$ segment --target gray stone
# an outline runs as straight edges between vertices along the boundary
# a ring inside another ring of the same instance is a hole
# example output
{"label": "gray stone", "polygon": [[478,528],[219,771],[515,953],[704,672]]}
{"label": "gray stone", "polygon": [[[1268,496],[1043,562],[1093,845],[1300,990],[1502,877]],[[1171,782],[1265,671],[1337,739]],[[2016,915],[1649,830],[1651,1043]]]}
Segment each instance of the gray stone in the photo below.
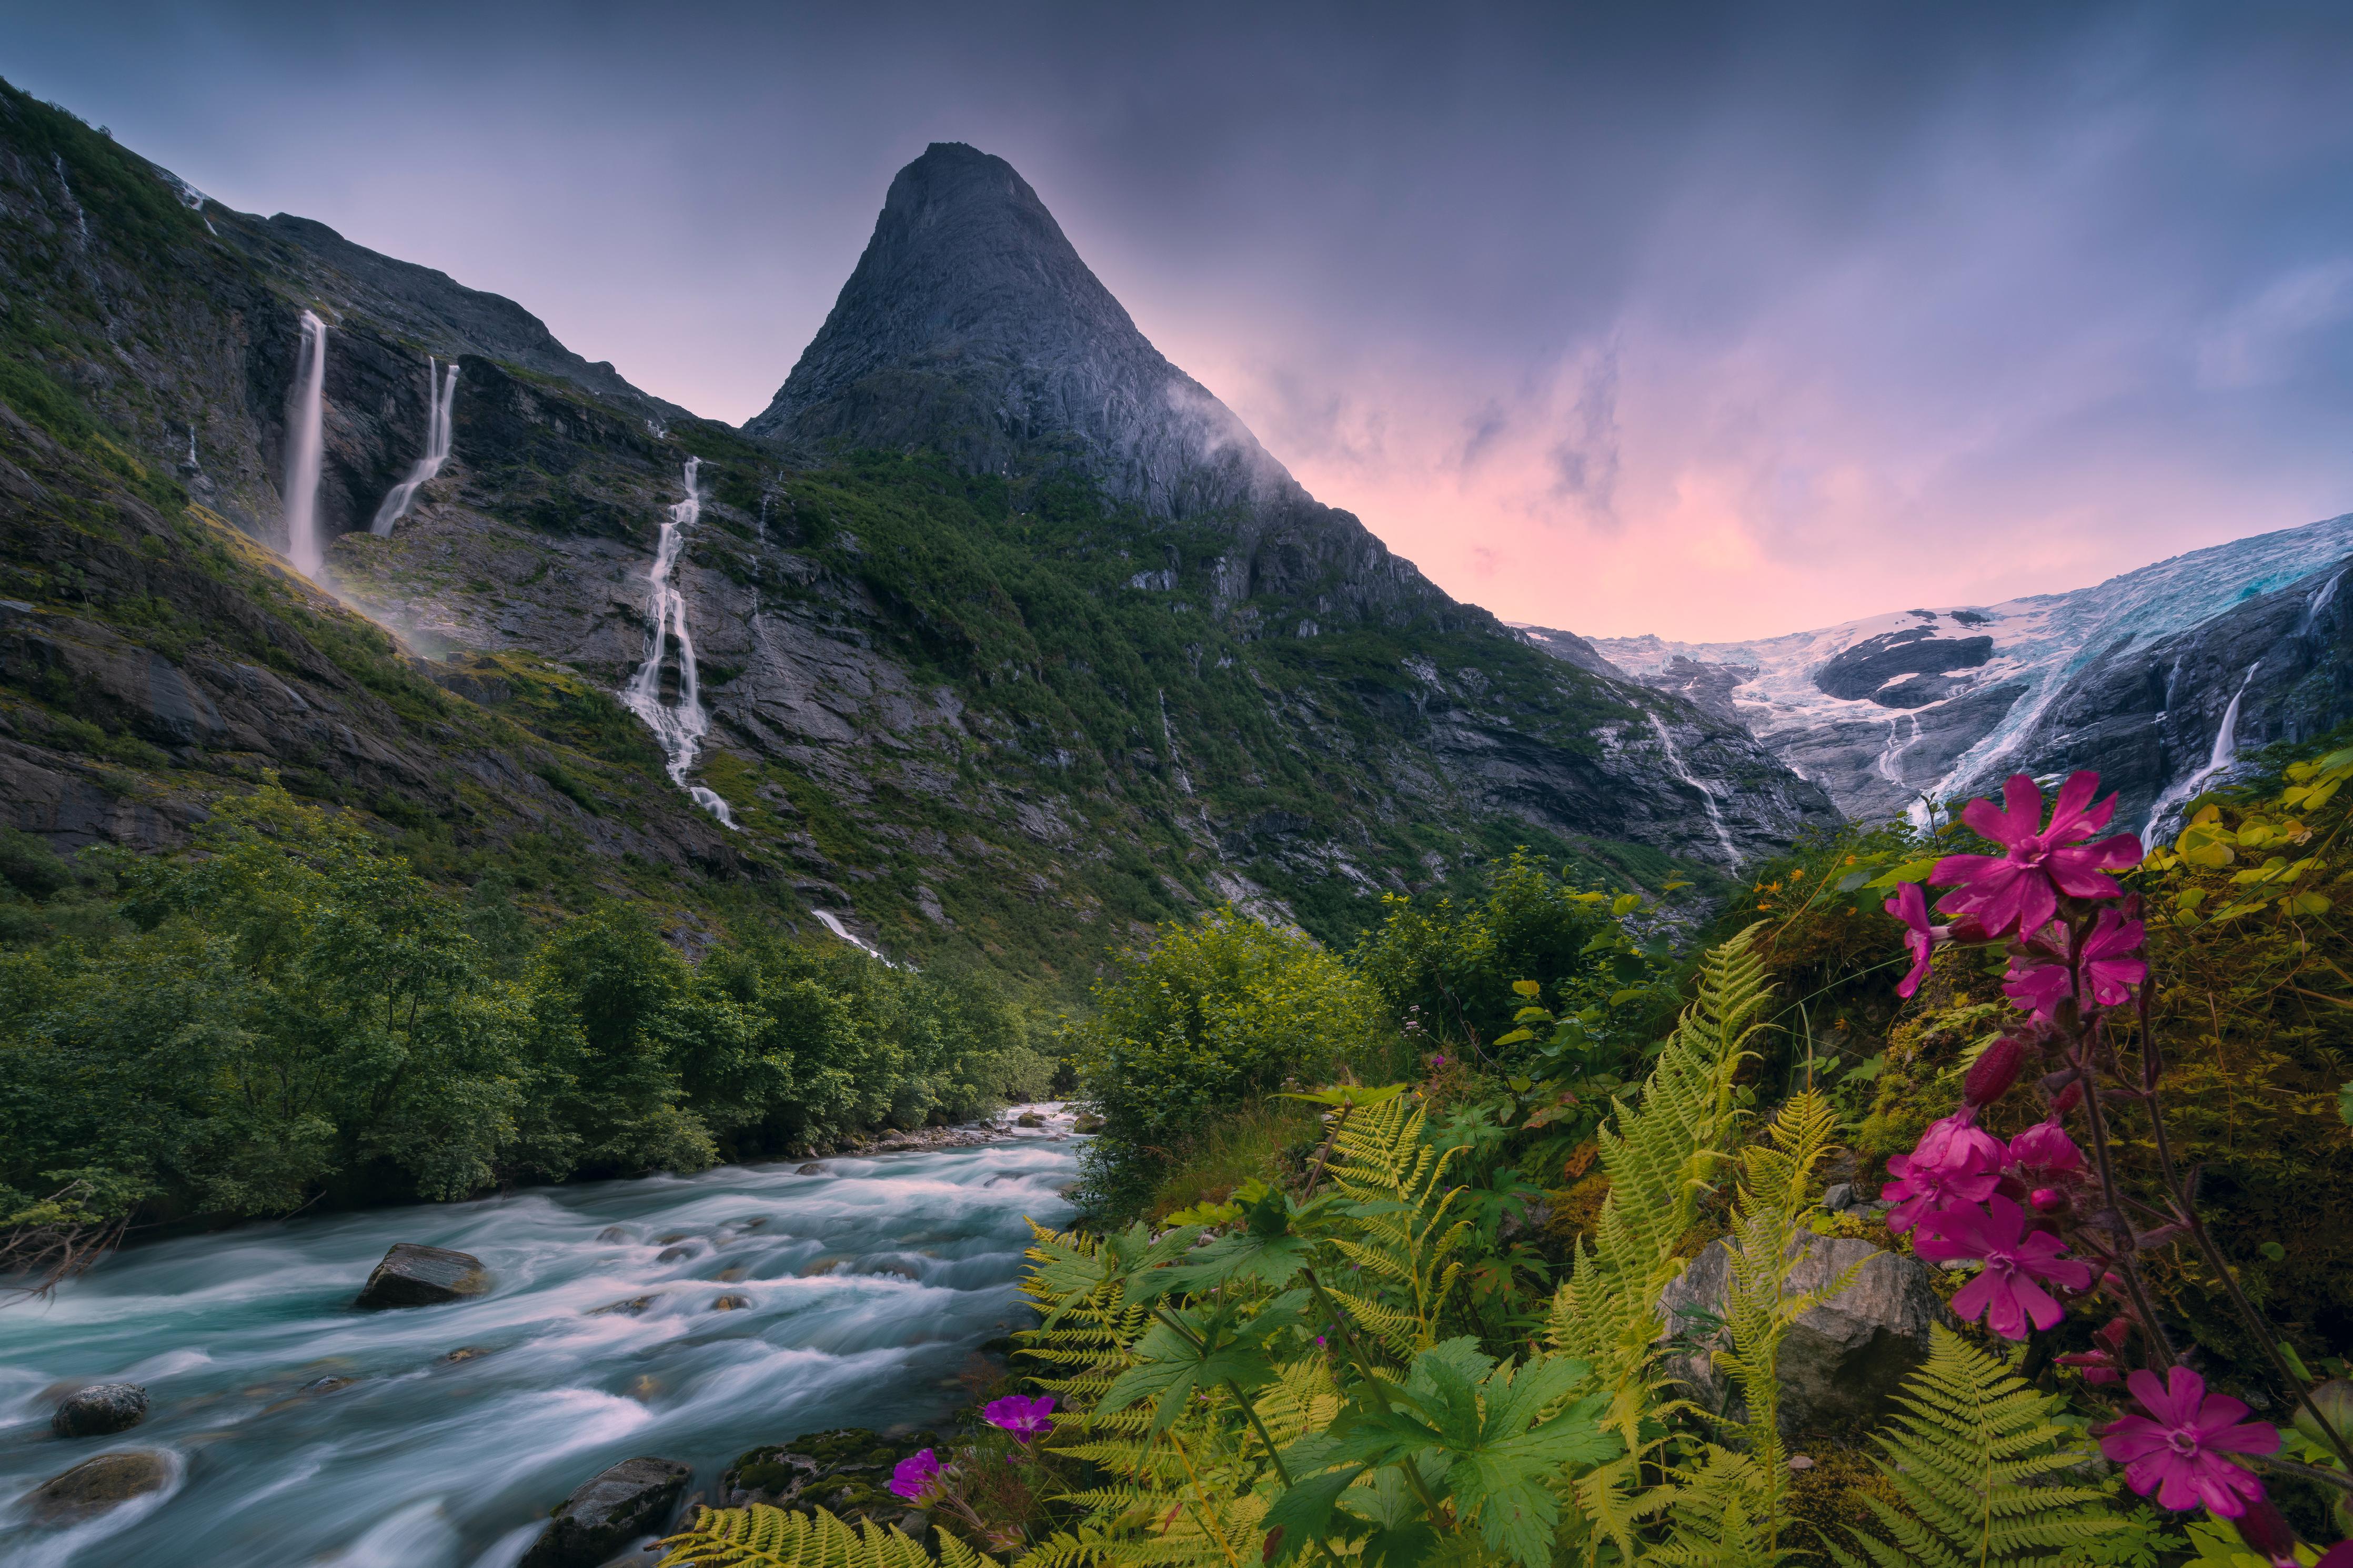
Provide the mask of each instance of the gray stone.
{"label": "gray stone", "polygon": [[92,1518],[133,1499],[164,1489],[173,1481],[176,1467],[169,1456],[157,1452],[136,1450],[101,1454],[45,1482],[26,1499],[27,1512],[37,1523],[68,1524]]}
{"label": "gray stone", "polygon": [[611,1467],[577,1489],[556,1511],[550,1523],[521,1562],[518,1568],[595,1568],[637,1537],[663,1530],[674,1514],[691,1476],[691,1467],[680,1461],[641,1456]]}
{"label": "gray stone", "polygon": [[[1780,1423],[1785,1434],[1850,1431],[1883,1419],[1900,1384],[1926,1360],[1931,1324],[1955,1321],[1932,1289],[1925,1265],[1858,1238],[1811,1237],[1791,1269],[1785,1287],[1792,1296],[1820,1289],[1859,1262],[1862,1268],[1847,1289],[1800,1316],[1784,1336],[1779,1357]],[[1707,1247],[1661,1297],[1667,1334],[1713,1348],[1728,1346],[1728,1333],[1714,1321],[1723,1315],[1730,1279],[1730,1256],[1724,1241]],[[1666,1371],[1701,1407],[1736,1417],[1745,1413],[1728,1376],[1702,1353],[1670,1356]]]}
{"label": "gray stone", "polygon": [[115,1434],[138,1425],[148,1414],[149,1399],[144,1387],[127,1384],[100,1384],[79,1391],[61,1402],[52,1416],[51,1430],[59,1437],[71,1438]]}
{"label": "gray stone", "polygon": [[460,1300],[487,1292],[491,1285],[490,1274],[478,1258],[455,1250],[404,1243],[394,1245],[371,1274],[355,1303],[368,1309],[425,1306]]}

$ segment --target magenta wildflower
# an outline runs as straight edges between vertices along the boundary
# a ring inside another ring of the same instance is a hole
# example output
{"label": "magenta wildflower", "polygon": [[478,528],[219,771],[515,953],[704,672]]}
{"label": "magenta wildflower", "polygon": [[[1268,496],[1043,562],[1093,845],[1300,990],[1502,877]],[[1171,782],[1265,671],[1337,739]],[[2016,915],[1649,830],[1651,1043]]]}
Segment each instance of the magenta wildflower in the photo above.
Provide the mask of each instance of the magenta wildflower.
{"label": "magenta wildflower", "polygon": [[1991,936],[2042,930],[2055,915],[2058,896],[2097,899],[2119,896],[2121,889],[2105,872],[2136,865],[2143,856],[2138,839],[2121,834],[2089,845],[2082,842],[2106,825],[2115,811],[2116,796],[2093,804],[2099,775],[2081,770],[2065,780],[2046,825],[2042,821],[2042,797],[2030,776],[2013,773],[2004,785],[2006,810],[1987,800],[1972,801],[1962,815],[1968,826],[2007,849],[2001,858],[1962,854],[1941,858],[1932,873],[1932,881],[1954,888],[1937,906],[1943,913],[1973,918]]}
{"label": "magenta wildflower", "polygon": [[1929,973],[1934,948],[1949,933],[1949,927],[1934,926],[1930,921],[1924,892],[1917,883],[1905,883],[1882,907],[1906,926],[1905,944],[1913,958],[1913,967],[1896,988],[1899,996],[1909,999]]}
{"label": "magenta wildflower", "polygon": [[2172,1510],[2203,1506],[2219,1517],[2236,1519],[2264,1491],[2256,1478],[2224,1453],[2270,1454],[2281,1446],[2277,1429],[2264,1423],[2239,1423],[2248,1406],[2226,1395],[2207,1394],[2202,1378],[2191,1369],[2176,1364],[2165,1384],[2148,1370],[2135,1371],[2126,1381],[2131,1393],[2149,1415],[2123,1416],[2102,1430],[2101,1447],[2107,1459],[2125,1466],[2127,1483],[2143,1497],[2156,1491],[2158,1505]]}
{"label": "magenta wildflower", "polygon": [[[2133,989],[2147,978],[2148,965],[2137,953],[2144,939],[2144,924],[2113,909],[2102,909],[2076,956],[2083,978],[2078,1001],[2083,1005],[2117,1006],[2130,1000]],[[2070,970],[2066,962],[2064,928],[2054,923],[2026,943],[2024,953],[2012,956],[2003,989],[2015,1005],[2047,1020],[2069,994]]]}
{"label": "magenta wildflower", "polygon": [[1050,1416],[1056,1402],[1051,1395],[1034,1398],[1011,1395],[990,1402],[984,1407],[983,1414],[987,1421],[1009,1434],[1025,1445],[1053,1429],[1054,1424]]}
{"label": "magenta wildflower", "polygon": [[1912,1228],[1926,1215],[1955,1203],[1978,1203],[1992,1195],[2000,1184],[2009,1152],[2002,1143],[1973,1124],[1972,1113],[1965,1110],[1931,1124],[1910,1156],[1890,1157],[1886,1169],[1897,1179],[1883,1185],[1880,1195],[1899,1205],[1887,1216],[1888,1230],[1899,1235]]}
{"label": "magenta wildflower", "polygon": [[2032,1188],[2060,1187],[2073,1184],[2084,1178],[2085,1168],[2084,1154],[2055,1118],[2032,1125],[2010,1140],[2008,1152],[2021,1176]]}
{"label": "magenta wildflower", "polygon": [[926,1448],[898,1461],[887,1488],[894,1494],[910,1500],[921,1500],[940,1483],[944,1468],[932,1449]]}
{"label": "magenta wildflower", "polygon": [[2063,1317],[2063,1308],[2043,1287],[2046,1282],[2074,1290],[2088,1289],[2094,1276],[2088,1264],[2064,1257],[2065,1246],[2048,1233],[2026,1231],[2024,1212],[2007,1197],[1994,1196],[1987,1211],[1965,1205],[1945,1208],[1923,1219],[1914,1251],[1929,1260],[1982,1259],[1983,1268],[1953,1300],[1952,1308],[1966,1321],[1983,1315],[1989,1331],[2011,1340],[2024,1339],[2029,1320],[2036,1329],[2050,1329]]}

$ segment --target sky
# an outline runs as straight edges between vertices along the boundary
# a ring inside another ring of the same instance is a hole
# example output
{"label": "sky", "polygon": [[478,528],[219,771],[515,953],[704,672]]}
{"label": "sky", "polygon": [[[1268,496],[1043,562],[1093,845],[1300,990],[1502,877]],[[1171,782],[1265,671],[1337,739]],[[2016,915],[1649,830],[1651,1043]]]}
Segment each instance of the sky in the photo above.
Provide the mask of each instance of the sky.
{"label": "sky", "polygon": [[1010,160],[1153,342],[1230,405],[1319,499],[1350,510],[1444,588],[1515,622],[1701,641],[1774,635],[1899,608],[1978,604],[2079,586],[2180,552],[2353,510],[2353,8],[2320,5],[1741,4],[1609,5],[381,5],[0,1],[0,76],[69,108],[237,209],[296,213],[527,305],[572,349],[706,416],[740,423],[773,396],[856,262],[892,173],[934,140],[965,141]]}

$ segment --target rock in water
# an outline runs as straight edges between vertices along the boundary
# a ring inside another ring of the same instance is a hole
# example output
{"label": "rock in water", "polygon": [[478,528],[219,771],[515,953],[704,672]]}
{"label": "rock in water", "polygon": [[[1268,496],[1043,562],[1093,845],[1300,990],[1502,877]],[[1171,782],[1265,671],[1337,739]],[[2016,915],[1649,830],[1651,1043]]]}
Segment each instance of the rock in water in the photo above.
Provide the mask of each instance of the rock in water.
{"label": "rock in water", "polygon": [[56,1436],[69,1438],[109,1435],[125,1430],[142,1422],[149,1409],[149,1398],[143,1387],[128,1384],[101,1384],[82,1389],[63,1401],[53,1415],[51,1428]]}
{"label": "rock in water", "polygon": [[68,1524],[90,1519],[133,1499],[163,1489],[173,1481],[175,1468],[169,1455],[144,1450],[101,1454],[47,1481],[26,1500],[29,1514],[37,1523]]}
{"label": "rock in water", "polygon": [[844,1521],[888,1525],[900,1521],[908,1510],[908,1502],[888,1490],[894,1465],[917,1451],[939,1447],[942,1439],[927,1430],[888,1439],[869,1429],[850,1428],[801,1436],[784,1445],[764,1446],[739,1456],[722,1475],[713,1502],[732,1508],[755,1503],[804,1510],[822,1507]]}
{"label": "rock in water", "polygon": [[[1862,1268],[1848,1289],[1799,1317],[1783,1339],[1779,1360],[1781,1425],[1785,1433],[1835,1432],[1873,1425],[1886,1415],[1898,1386],[1926,1359],[1930,1324],[1954,1321],[1931,1287],[1926,1265],[1857,1238],[1816,1238],[1809,1240],[1786,1281],[1790,1295],[1819,1290],[1860,1261]],[[1730,1277],[1729,1252],[1720,1240],[1704,1250],[1660,1299],[1668,1335],[1684,1334],[1711,1348],[1729,1343],[1725,1331],[1715,1324],[1725,1310]],[[1703,1407],[1738,1415],[1737,1392],[1704,1353],[1670,1357],[1666,1369]]]}
{"label": "rock in water", "polygon": [[668,1524],[691,1477],[691,1467],[681,1461],[642,1457],[626,1460],[599,1474],[570,1495],[521,1563],[518,1568],[596,1568],[638,1536],[659,1531]]}
{"label": "rock in water", "polygon": [[491,1277],[480,1260],[468,1253],[406,1243],[394,1245],[372,1272],[355,1303],[366,1309],[422,1306],[449,1302],[482,1294],[490,1289]]}

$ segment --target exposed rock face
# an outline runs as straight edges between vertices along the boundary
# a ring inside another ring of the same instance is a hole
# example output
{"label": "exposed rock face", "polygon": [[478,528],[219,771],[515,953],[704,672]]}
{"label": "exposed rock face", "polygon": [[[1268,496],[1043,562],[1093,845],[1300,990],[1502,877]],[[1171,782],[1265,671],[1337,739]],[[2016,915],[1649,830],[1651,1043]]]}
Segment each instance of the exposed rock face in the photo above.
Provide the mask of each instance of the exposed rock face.
{"label": "exposed rock face", "polygon": [[110,1435],[129,1429],[144,1419],[150,1405],[145,1388],[131,1384],[102,1384],[82,1389],[67,1397],[53,1414],[50,1429],[57,1436],[68,1438]]}
{"label": "exposed rock face", "polygon": [[2344,642],[2347,612],[2335,588],[2353,553],[2353,514],[2191,552],[2078,590],[1972,608],[1915,609],[1745,644],[1678,644],[1653,637],[1599,638],[1596,650],[1647,685],[1739,721],[1793,770],[1825,787],[1848,815],[1873,821],[1993,790],[2014,770],[2042,775],[2091,767],[2123,795],[2119,821],[2138,828],[2161,795],[2208,764],[2232,697],[2241,696],[2236,750],[2319,734],[2353,715],[2353,679]]}
{"label": "exposed rock face", "polygon": [[132,1500],[166,1489],[178,1477],[178,1463],[173,1456],[160,1452],[135,1450],[103,1454],[89,1459],[43,1484],[25,1500],[28,1514],[35,1522],[54,1525],[69,1524],[90,1519]]}
{"label": "exposed rock face", "polygon": [[[1792,1295],[1821,1289],[1860,1262],[1862,1268],[1849,1289],[1801,1316],[1784,1337],[1779,1361],[1780,1423],[1785,1433],[1851,1432],[1878,1423],[1900,1385],[1926,1358],[1931,1323],[1953,1320],[1929,1284],[1926,1265],[1854,1238],[1817,1238],[1807,1244],[1786,1283]],[[1724,1312],[1730,1279],[1730,1254],[1720,1240],[1704,1250],[1663,1294],[1661,1304],[1669,1337],[1688,1332],[1711,1344],[1707,1324]],[[1669,1372],[1706,1409],[1737,1415],[1737,1395],[1727,1376],[1700,1354],[1670,1358]]]}
{"label": "exposed rock face", "polygon": [[659,1531],[670,1522],[692,1474],[691,1465],[657,1458],[635,1458],[607,1468],[571,1494],[522,1559],[518,1568],[596,1568],[638,1537]]}
{"label": "exposed rock face", "polygon": [[489,1290],[491,1278],[479,1258],[459,1251],[412,1244],[395,1244],[371,1274],[354,1304],[369,1309],[435,1305],[468,1299]]}

